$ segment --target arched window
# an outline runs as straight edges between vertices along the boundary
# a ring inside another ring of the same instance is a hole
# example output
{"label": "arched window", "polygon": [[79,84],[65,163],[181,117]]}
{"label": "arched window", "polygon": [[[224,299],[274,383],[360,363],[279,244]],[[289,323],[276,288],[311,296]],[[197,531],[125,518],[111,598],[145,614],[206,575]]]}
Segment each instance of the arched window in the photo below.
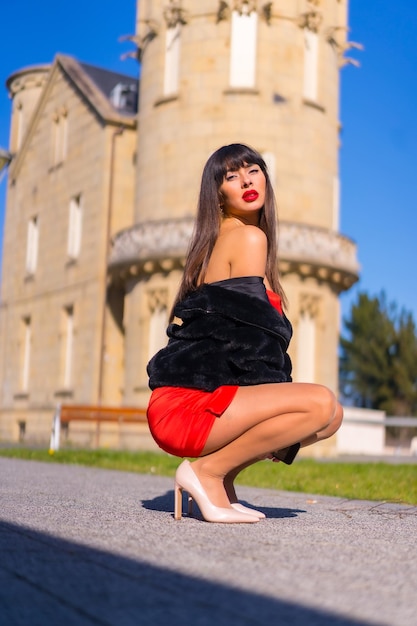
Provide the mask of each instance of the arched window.
{"label": "arched window", "polygon": [[52,147],[52,165],[55,166],[60,164],[64,161],[67,154],[68,126],[67,110],[63,108],[58,112],[56,112],[53,118]]}
{"label": "arched window", "polygon": [[249,5],[244,2],[240,11],[235,10],[232,12],[231,29],[230,77],[230,87],[235,88],[254,88],[256,76],[256,54],[257,32],[258,17],[256,11],[247,12],[244,7]]}
{"label": "arched window", "polygon": [[16,128],[15,133],[16,150],[19,150],[22,144],[25,129],[24,126],[24,117],[23,106],[21,103],[17,103],[15,117],[16,115],[15,128]]}
{"label": "arched window", "polygon": [[32,216],[28,222],[27,237],[26,260],[26,273],[32,275],[36,272],[38,256],[39,240],[39,221],[38,216]]}
{"label": "arched window", "polygon": [[165,62],[164,85],[164,96],[168,96],[177,94],[179,89],[179,74],[180,54],[181,32],[181,23],[177,22],[174,26],[168,27],[166,32],[165,49]]}
{"label": "arched window", "polygon": [[167,305],[168,295],[167,289],[156,289],[149,292],[148,297],[150,313],[149,330],[149,338],[148,359],[152,358],[160,349],[166,345],[167,341],[166,331],[168,319],[168,309]]}
{"label": "arched window", "polygon": [[60,342],[61,346],[61,361],[60,365],[61,375],[61,384],[64,389],[69,389],[72,383],[73,344],[74,340],[74,308],[71,304],[62,308]]}
{"label": "arched window", "polygon": [[68,232],[67,247],[67,254],[70,259],[75,259],[79,256],[81,248],[82,220],[82,203],[81,195],[78,195],[71,198],[69,206]]}
{"label": "arched window", "polygon": [[261,154],[266,164],[270,180],[273,188],[275,189],[276,181],[276,158],[274,153],[269,151]]}
{"label": "arched window", "polygon": [[318,42],[318,34],[308,28],[304,28],[304,74],[303,95],[306,100],[316,102],[318,97]]}
{"label": "arched window", "polygon": [[21,333],[21,374],[20,387],[22,392],[27,392],[29,388],[30,365],[31,357],[32,329],[31,322],[31,318],[28,316],[22,318]]}
{"label": "arched window", "polygon": [[316,337],[317,331],[318,303],[318,298],[307,294],[301,297],[300,312],[297,329],[296,369],[294,379],[298,382],[315,382],[316,374]]}

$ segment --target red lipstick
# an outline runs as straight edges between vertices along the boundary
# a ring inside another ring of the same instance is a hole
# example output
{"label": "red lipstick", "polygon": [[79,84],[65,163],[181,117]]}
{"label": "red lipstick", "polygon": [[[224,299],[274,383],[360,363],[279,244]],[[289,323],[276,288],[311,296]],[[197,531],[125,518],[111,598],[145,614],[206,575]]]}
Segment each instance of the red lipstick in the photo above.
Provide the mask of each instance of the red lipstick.
{"label": "red lipstick", "polygon": [[242,196],[242,197],[245,202],[252,202],[256,200],[259,196],[258,192],[255,190],[246,190]]}

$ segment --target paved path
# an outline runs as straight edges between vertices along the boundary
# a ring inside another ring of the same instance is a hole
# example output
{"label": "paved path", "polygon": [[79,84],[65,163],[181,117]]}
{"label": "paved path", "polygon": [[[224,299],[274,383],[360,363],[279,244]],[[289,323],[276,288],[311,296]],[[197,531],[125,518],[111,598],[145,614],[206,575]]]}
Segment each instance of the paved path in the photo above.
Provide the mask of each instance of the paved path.
{"label": "paved path", "polygon": [[0,625],[5,626],[130,625],[205,626],[255,625],[328,626],[380,625],[417,626],[417,508],[251,488],[239,488],[240,498],[261,508],[269,517],[255,525],[219,525],[187,517],[177,523],[173,518],[173,480],[160,477],[0,458]]}

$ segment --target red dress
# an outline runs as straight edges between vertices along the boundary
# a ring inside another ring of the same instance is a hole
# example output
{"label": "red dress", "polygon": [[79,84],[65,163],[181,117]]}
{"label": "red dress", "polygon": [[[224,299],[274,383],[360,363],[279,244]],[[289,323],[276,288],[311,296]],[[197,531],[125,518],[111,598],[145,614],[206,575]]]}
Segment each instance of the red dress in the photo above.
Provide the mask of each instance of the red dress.
{"label": "red dress", "polygon": [[[198,457],[203,450],[215,420],[221,416],[231,403],[239,387],[235,385],[224,385],[212,392],[180,387],[160,387],[154,390],[150,399],[147,412],[148,423],[152,436],[160,448],[169,453],[181,457]],[[280,296],[267,289],[268,298],[272,306],[282,315],[282,308]]]}

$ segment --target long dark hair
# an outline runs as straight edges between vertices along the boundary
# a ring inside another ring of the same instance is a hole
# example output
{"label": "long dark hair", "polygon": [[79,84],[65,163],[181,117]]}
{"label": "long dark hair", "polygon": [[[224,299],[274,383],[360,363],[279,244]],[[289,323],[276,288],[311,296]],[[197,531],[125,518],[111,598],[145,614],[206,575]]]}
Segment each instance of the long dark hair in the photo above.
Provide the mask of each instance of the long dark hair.
{"label": "long dark hair", "polygon": [[286,298],[279,279],[277,260],[277,221],[276,204],[273,190],[265,163],[261,155],[255,149],[243,144],[231,144],[220,148],[210,156],[203,170],[195,224],[192,237],[189,246],[182,279],[174,305],[199,286],[203,282],[214,246],[219,235],[222,216],[220,208],[223,202],[220,188],[228,171],[235,171],[247,165],[258,165],[266,177],[266,186],[265,203],[260,213],[259,227],[264,231],[267,237],[268,244],[266,270],[266,276],[273,290],[280,295],[285,305]]}

